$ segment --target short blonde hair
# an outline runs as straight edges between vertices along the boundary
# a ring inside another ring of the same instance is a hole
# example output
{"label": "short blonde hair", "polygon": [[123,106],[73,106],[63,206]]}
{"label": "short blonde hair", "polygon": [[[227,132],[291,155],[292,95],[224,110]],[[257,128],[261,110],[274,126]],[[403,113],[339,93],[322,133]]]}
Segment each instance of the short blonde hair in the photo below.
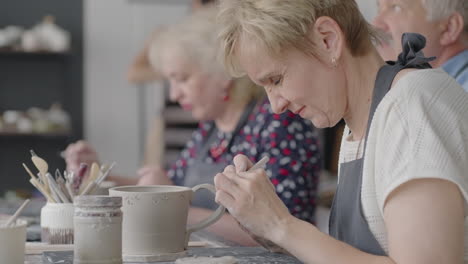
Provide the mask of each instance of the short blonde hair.
{"label": "short blonde hair", "polygon": [[222,47],[221,56],[228,71],[233,75],[238,76],[243,74],[234,55],[236,47],[242,38],[254,39],[271,54],[278,56],[282,49],[293,47],[315,56],[313,43],[306,35],[318,17],[327,16],[335,20],[344,33],[349,50],[353,56],[360,56],[366,54],[372,46],[371,38],[373,31],[360,12],[355,0],[221,0],[218,20],[224,29],[219,33]]}
{"label": "short blonde hair", "polygon": [[[205,73],[221,76],[230,79],[222,64],[217,58],[219,47],[218,37],[219,28],[216,22],[217,7],[211,6],[199,9],[189,16],[176,24],[170,25],[163,28],[155,38],[151,42],[148,55],[150,63],[154,70],[160,72],[162,64],[162,55],[170,49],[174,49],[178,52],[180,56]],[[234,100],[243,101],[247,101],[253,98],[263,95],[263,88],[256,85],[247,77],[233,79],[234,88],[231,94]]]}

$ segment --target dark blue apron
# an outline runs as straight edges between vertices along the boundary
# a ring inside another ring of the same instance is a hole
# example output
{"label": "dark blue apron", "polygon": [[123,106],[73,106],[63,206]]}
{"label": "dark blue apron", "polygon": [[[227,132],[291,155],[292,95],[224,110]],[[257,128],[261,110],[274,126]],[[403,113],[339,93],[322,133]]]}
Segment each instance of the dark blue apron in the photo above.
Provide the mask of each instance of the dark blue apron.
{"label": "dark blue apron", "polygon": [[339,182],[332,206],[329,224],[329,231],[331,236],[367,253],[384,256],[386,254],[372,233],[366,220],[363,214],[361,198],[361,194],[363,167],[366,145],[370,127],[376,108],[389,90],[395,77],[401,70],[409,68],[416,68],[420,69],[431,68],[428,62],[434,58],[425,58],[421,51],[425,45],[425,38],[421,35],[413,33],[405,33],[402,37],[402,42],[403,50],[396,62],[389,62],[380,69],[376,79],[366,132],[364,148],[364,152],[362,158],[350,162],[342,163],[340,167]]}
{"label": "dark blue apron", "polygon": [[[206,160],[209,154],[209,150],[213,142],[214,142],[218,139],[217,134],[218,130],[214,124],[213,125],[209,132],[206,140],[197,155],[193,164],[187,167],[185,173],[185,177],[182,186],[193,187],[199,184],[209,183],[213,184],[214,175],[223,171],[225,167],[231,164],[231,161],[220,162],[216,163],[207,163]],[[192,201],[192,206],[214,210],[216,210],[219,206],[214,200],[212,192],[200,190],[194,197]],[[227,142],[226,151],[230,149],[236,136],[237,136],[248,120],[249,116],[257,105],[258,100],[252,100],[246,107],[234,131],[233,131],[231,139]]]}

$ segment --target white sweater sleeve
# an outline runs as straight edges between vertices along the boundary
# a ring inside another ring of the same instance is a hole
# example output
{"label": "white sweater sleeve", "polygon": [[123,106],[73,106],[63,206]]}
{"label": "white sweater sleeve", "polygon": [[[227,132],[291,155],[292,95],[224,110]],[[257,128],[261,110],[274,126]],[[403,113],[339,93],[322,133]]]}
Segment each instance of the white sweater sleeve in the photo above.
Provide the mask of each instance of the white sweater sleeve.
{"label": "white sweater sleeve", "polygon": [[399,186],[413,179],[430,178],[445,179],[458,185],[465,198],[465,206],[468,199],[468,94],[451,78],[440,70],[420,70],[409,73],[398,81],[381,103],[376,112],[369,139],[370,152],[375,152],[374,168],[376,194],[379,210],[382,215],[385,201],[389,194]]}

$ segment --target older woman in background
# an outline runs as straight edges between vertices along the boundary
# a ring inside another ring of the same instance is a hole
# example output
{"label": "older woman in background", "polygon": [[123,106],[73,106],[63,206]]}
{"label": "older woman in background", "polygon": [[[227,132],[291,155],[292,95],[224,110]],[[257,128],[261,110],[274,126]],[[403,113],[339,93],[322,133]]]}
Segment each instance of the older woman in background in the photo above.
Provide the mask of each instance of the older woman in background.
{"label": "older woman in background", "polygon": [[[221,64],[216,60],[218,28],[215,19],[217,11],[213,8],[198,11],[187,19],[160,32],[150,47],[149,57],[152,67],[170,81],[170,99],[179,103],[186,111],[190,111],[195,119],[200,120],[200,124],[178,159],[167,172],[159,168],[147,167],[140,170],[139,184],[173,184],[191,187],[203,183],[212,183],[215,175],[232,162],[234,156],[241,153],[245,155],[253,162],[260,160],[264,156],[271,157],[265,169],[270,181],[290,213],[308,222],[314,222],[314,212],[316,203],[320,161],[316,132],[309,122],[292,113],[274,114],[261,88],[250,81],[247,77],[232,79],[225,72]],[[228,239],[244,245],[251,245],[255,242],[239,228],[235,221],[227,212],[220,221],[213,225],[211,230]],[[199,193],[195,196],[189,216],[189,222],[197,222],[211,214],[217,206],[210,194]],[[67,154],[71,157],[67,161],[75,166],[80,162],[80,153],[84,153],[86,149],[76,145],[68,147]],[[121,184],[135,184],[137,180],[115,177],[111,178]],[[88,161],[98,159],[95,153]]]}
{"label": "older woman in background", "polygon": [[[152,41],[158,36],[160,31],[164,28],[160,27],[153,31],[153,32],[141,51],[140,51],[132,62],[127,73],[127,77],[130,82],[135,83],[143,83],[161,79],[162,77],[160,73],[156,71],[151,67],[148,55],[149,55],[149,51]],[[191,0],[191,7],[192,11],[198,10],[199,8],[203,8],[211,5],[216,3],[216,0]]]}
{"label": "older woman in background", "polygon": [[371,33],[354,0],[222,0],[219,18],[223,28],[221,35],[226,66],[238,77],[245,73],[255,82],[265,87],[273,109],[277,114],[290,110],[313,122],[316,127],[332,127],[344,117],[346,124],[340,155],[339,182],[330,218],[330,236],[322,233],[315,227],[291,215],[275,193],[265,171],[244,172],[253,165],[244,155],[237,156],[234,161],[235,166],[229,166],[215,177],[217,192],[216,199],[248,230],[258,236],[272,241],[306,263],[348,264],[377,263],[445,264],[468,263],[468,219],[466,213],[468,193],[468,95],[457,82],[441,69],[430,69],[429,59],[423,57],[421,51],[425,46],[424,36],[413,34],[403,35],[403,51],[396,62],[385,64],[372,44]]}

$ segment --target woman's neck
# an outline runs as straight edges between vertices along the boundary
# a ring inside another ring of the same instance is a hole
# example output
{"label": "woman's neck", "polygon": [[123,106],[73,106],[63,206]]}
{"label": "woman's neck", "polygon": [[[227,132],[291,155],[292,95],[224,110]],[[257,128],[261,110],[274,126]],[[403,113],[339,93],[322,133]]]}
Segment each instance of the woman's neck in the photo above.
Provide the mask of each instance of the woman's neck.
{"label": "woman's neck", "polygon": [[221,115],[217,118],[214,121],[218,129],[223,132],[233,132],[235,129],[243,113],[248,102],[236,102],[233,100],[229,100],[231,101],[226,102],[226,107]]}
{"label": "woman's neck", "polygon": [[361,140],[365,136],[372,99],[376,78],[379,70],[385,63],[378,54],[374,48],[370,53],[364,56],[350,59],[351,64],[345,65],[346,75],[348,87],[348,96],[347,107],[344,119],[352,134],[352,140]]}

